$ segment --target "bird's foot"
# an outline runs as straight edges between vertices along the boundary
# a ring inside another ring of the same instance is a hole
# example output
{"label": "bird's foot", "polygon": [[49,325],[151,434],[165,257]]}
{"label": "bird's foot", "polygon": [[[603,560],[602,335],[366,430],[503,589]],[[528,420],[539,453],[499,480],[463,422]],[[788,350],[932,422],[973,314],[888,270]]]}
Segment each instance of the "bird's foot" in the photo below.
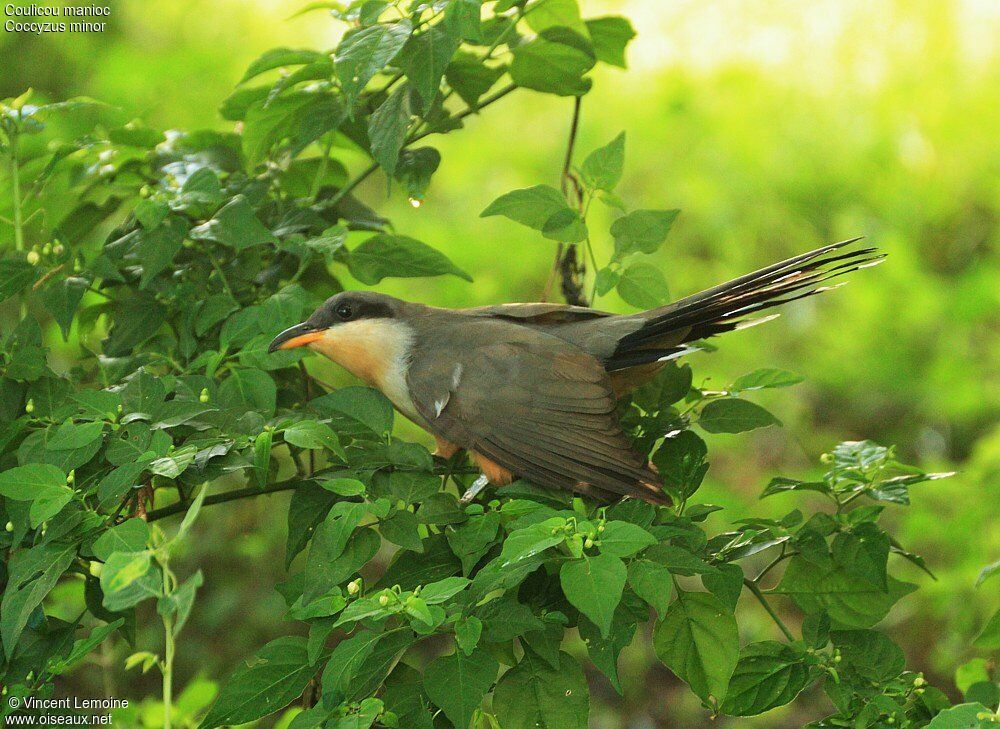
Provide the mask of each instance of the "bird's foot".
{"label": "bird's foot", "polygon": [[459,500],[461,504],[466,505],[470,503],[489,483],[489,481],[485,475],[480,475],[473,483],[463,494]]}

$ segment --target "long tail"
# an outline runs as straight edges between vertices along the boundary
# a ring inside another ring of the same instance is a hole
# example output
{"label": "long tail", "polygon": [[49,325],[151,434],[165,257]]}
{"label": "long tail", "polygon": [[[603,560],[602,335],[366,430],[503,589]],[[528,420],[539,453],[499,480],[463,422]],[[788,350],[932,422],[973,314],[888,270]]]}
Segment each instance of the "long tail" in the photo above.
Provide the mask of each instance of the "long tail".
{"label": "long tail", "polygon": [[688,344],[722,333],[750,326],[772,318],[777,315],[754,319],[748,317],[776,306],[808,297],[844,284],[821,286],[824,282],[847,273],[880,263],[886,257],[873,247],[844,252],[832,253],[859,240],[855,238],[826,246],[767,267],[657,309],[636,316],[645,322],[639,329],[622,338],[605,367],[611,371],[673,359],[696,349]]}

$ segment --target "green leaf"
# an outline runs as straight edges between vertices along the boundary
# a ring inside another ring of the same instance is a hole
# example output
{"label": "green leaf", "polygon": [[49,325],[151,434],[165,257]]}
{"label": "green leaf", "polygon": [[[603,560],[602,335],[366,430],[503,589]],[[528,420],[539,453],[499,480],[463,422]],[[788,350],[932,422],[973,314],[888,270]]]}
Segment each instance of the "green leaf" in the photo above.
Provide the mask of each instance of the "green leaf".
{"label": "green leaf", "polygon": [[586,32],[581,17],[577,0],[538,0],[532,5],[531,12],[526,15],[526,21],[529,27],[537,33],[553,27],[565,27],[570,28],[582,35]]}
{"label": "green leaf", "polygon": [[744,574],[742,569],[737,563],[719,564],[716,572],[702,573],[702,581],[704,586],[732,611],[735,612],[744,584]]}
{"label": "green leaf", "polygon": [[596,149],[585,158],[581,168],[582,175],[586,184],[592,188],[611,191],[616,187],[621,178],[624,164],[625,133],[621,132],[610,142],[606,145]]}
{"label": "green leaf", "polygon": [[848,631],[831,631],[830,639],[835,647],[841,651],[842,661],[841,670],[850,669],[852,674],[870,682],[886,683],[898,677],[905,668],[905,657],[903,651],[885,635],[872,630],[852,630]]}
{"label": "green leaf", "polygon": [[255,483],[260,488],[264,488],[268,481],[270,467],[272,446],[273,442],[273,432],[269,430],[265,430],[256,436],[253,443],[253,450],[252,471]]}
{"label": "green leaf", "polygon": [[219,386],[217,397],[220,404],[229,408],[247,408],[258,412],[265,417],[269,417],[274,414],[276,403],[277,389],[273,380],[267,373],[260,370],[248,368],[232,369],[231,375]]}
{"label": "green leaf", "polygon": [[656,538],[640,526],[624,521],[608,521],[603,532],[599,536],[599,548],[601,553],[620,557],[628,557],[657,542]]}
{"label": "green leaf", "polygon": [[544,629],[544,625],[538,617],[533,614],[528,606],[519,602],[512,596],[506,596],[489,602],[477,609],[477,616],[482,622],[482,640],[489,643],[505,643],[528,633]]}
{"label": "green leaf", "polygon": [[67,421],[58,427],[55,433],[48,441],[47,447],[54,450],[68,450],[88,447],[95,441],[101,439],[103,431],[104,423],[100,422],[95,422],[78,425]]}
{"label": "green leaf", "polygon": [[126,258],[130,261],[135,260],[142,266],[142,275],[140,281],[140,288],[147,288],[150,282],[160,273],[170,266],[181,247],[189,228],[189,223],[178,216],[171,216],[158,226],[151,230],[144,230],[139,233],[138,241]]}
{"label": "green leaf", "polygon": [[408,278],[451,274],[471,282],[472,278],[448,259],[445,255],[417,240],[404,236],[382,233],[369,238],[352,251],[348,260],[348,266],[352,275],[363,283],[373,285],[388,277]]}
{"label": "green leaf", "polygon": [[706,700],[710,695],[718,699],[725,697],[728,684],[737,664],[739,653],[739,641],[736,621],[732,613],[713,594],[678,591],[677,599],[670,606],[665,617],[656,627],[653,638],[654,649],[659,659],[679,677],[688,683],[698,696]]}
{"label": "green leaf", "polygon": [[706,431],[710,433],[739,433],[773,425],[780,425],[780,421],[769,412],[760,406],[745,400],[734,398],[723,398],[710,401],[704,406],[697,423]]}
{"label": "green leaf", "polygon": [[615,242],[614,260],[621,260],[628,255],[638,252],[649,254],[655,252],[665,240],[674,222],[680,211],[676,209],[670,210],[640,210],[634,211],[615,220],[612,224],[610,230]]}
{"label": "green leaf", "polygon": [[742,650],[721,708],[722,713],[734,716],[752,716],[789,703],[814,679],[814,673],[803,660],[803,655],[790,646],[772,641],[748,644]]}
{"label": "green leaf", "polygon": [[468,575],[479,561],[486,553],[495,540],[500,526],[500,514],[494,511],[490,511],[482,514],[471,516],[468,521],[447,532],[448,543],[455,555],[461,560],[463,573]]}
{"label": "green leaf", "polygon": [[[606,638],[602,637],[597,627],[584,617],[579,621],[578,630],[587,647],[588,656],[597,668],[606,676],[617,691],[622,693],[618,672],[618,658],[623,649],[630,644],[636,633],[636,622],[627,615],[627,611],[620,609],[616,612],[610,635]],[[560,630],[559,639],[563,638]]]}
{"label": "green leaf", "polygon": [[555,668],[532,652],[526,651],[520,662],[501,677],[494,690],[493,709],[502,729],[586,729],[588,725],[589,705],[589,696],[587,683],[579,663],[564,652],[559,652],[559,667]]}
{"label": "green leaf", "polygon": [[74,497],[74,491],[67,486],[65,472],[51,464],[27,464],[0,473],[0,495],[18,501],[30,501],[29,514],[29,521],[31,528],[36,528],[60,512]]}
{"label": "green leaf", "polygon": [[421,33],[410,38],[400,55],[400,62],[408,79],[423,101],[425,107],[429,106],[437,95],[441,79],[461,41],[457,34],[449,32],[450,25],[442,23],[429,26]]}
{"label": "green leaf", "polygon": [[113,305],[113,324],[103,345],[104,354],[110,357],[119,357],[129,355],[134,348],[144,343],[155,335],[165,320],[165,308],[147,294],[136,294],[125,297]]}
{"label": "green leaf", "polygon": [[554,216],[568,212],[573,212],[568,206],[564,197],[559,191],[548,185],[538,185],[533,187],[514,190],[498,197],[480,213],[480,218],[500,215],[531,228],[541,231]]}
{"label": "green leaf", "polygon": [[251,722],[278,711],[300,696],[315,673],[315,668],[308,662],[305,639],[300,637],[283,637],[272,641],[258,651],[249,665],[240,668],[224,682],[217,700],[200,725],[201,729],[211,729],[218,726]]}
{"label": "green leaf", "polygon": [[504,568],[516,567],[519,563],[526,561],[552,547],[562,543],[566,538],[566,533],[563,528],[567,522],[559,516],[551,519],[512,531],[506,538],[499,558]]}
{"label": "green leaf", "polygon": [[468,616],[460,619],[455,625],[455,635],[456,641],[460,649],[467,655],[471,655],[478,644],[482,635],[483,625],[481,620],[474,616]]}
{"label": "green leaf", "polygon": [[393,23],[379,24],[350,31],[344,35],[335,52],[335,72],[340,81],[343,92],[351,103],[372,78],[388,64],[401,50],[412,32],[412,23],[406,18]]}
{"label": "green leaf", "polygon": [[214,215],[210,221],[191,230],[189,235],[195,239],[212,240],[240,251],[255,246],[277,244],[277,239],[258,219],[250,202],[242,195],[238,195]]}
{"label": "green leaf", "polygon": [[114,552],[139,552],[145,549],[149,540],[149,528],[147,522],[140,518],[131,518],[113,527],[101,535],[93,544],[94,555],[106,562]]}
{"label": "green leaf", "polygon": [[588,41],[572,30],[554,27],[544,31],[532,41],[515,47],[509,72],[513,81],[520,87],[562,96],[581,96],[591,89],[591,81],[583,76],[594,66],[596,58]]}
{"label": "green leaf", "polygon": [[461,650],[435,660],[425,670],[423,684],[428,696],[444,713],[447,718],[457,727],[468,728],[474,712],[481,704],[483,698],[492,685],[499,669],[499,662],[484,650],[475,650],[468,656]]}
{"label": "green leaf", "polygon": [[20,466],[0,472],[0,495],[12,499],[22,501],[32,501],[38,493],[53,492],[57,487],[66,487],[66,474],[54,465],[33,463],[28,465]]}
{"label": "green leaf", "polygon": [[395,512],[388,518],[380,522],[379,530],[384,539],[398,545],[404,549],[416,552],[423,552],[423,545],[419,530],[420,522],[412,512],[405,510],[400,510]]}
{"label": "green leaf", "polygon": [[670,301],[667,283],[661,271],[653,265],[641,262],[632,264],[622,272],[616,288],[618,293],[626,303],[643,310],[653,309],[666,304]]}
{"label": "green leaf", "polygon": [[304,449],[328,449],[346,460],[346,455],[337,435],[328,425],[312,420],[304,420],[292,424],[285,429],[283,436],[286,442]]}
{"label": "green leaf", "polygon": [[8,259],[0,259],[0,303],[17,294],[32,284],[37,279],[39,268],[24,260]]}
{"label": "green leaf", "polygon": [[707,448],[703,440],[690,430],[683,430],[674,436],[664,439],[660,447],[653,456],[653,462],[663,480],[665,489],[681,499],[689,497],[698,490],[709,467],[705,460],[707,453]]}
{"label": "green leaf", "polygon": [[804,381],[804,377],[785,370],[770,368],[763,368],[744,375],[736,379],[728,390],[738,392],[771,388],[787,387]]}
{"label": "green leaf", "polygon": [[628,565],[627,580],[633,591],[642,599],[655,609],[658,615],[662,618],[669,607],[672,593],[672,583],[669,568],[650,560],[639,559],[632,562]]}
{"label": "green leaf", "polygon": [[60,328],[64,340],[68,340],[71,327],[78,306],[89,285],[88,281],[84,278],[71,276],[57,281],[49,285],[42,294],[42,302],[47,311],[51,314]]}
{"label": "green leaf", "polygon": [[414,635],[409,629],[399,628],[377,634],[368,630],[361,630],[349,638],[340,642],[334,650],[322,676],[322,692],[324,704],[336,705],[344,701],[356,701],[373,693],[385,679],[405,650],[412,644]]}
{"label": "green leaf", "polygon": [[[336,540],[340,535],[332,529],[328,539],[324,536],[317,547],[315,536],[306,561],[306,578],[304,598],[308,601],[315,599],[349,578],[374,557],[380,546],[381,541],[377,533],[369,528],[359,528],[349,540],[339,556],[331,560],[326,556],[336,550]],[[413,554],[408,551],[403,554]]]}
{"label": "green leaf", "polygon": [[404,144],[411,115],[408,86],[404,84],[395,90],[369,117],[368,132],[372,156],[390,177],[395,172],[400,152]]}
{"label": "green leaf", "polygon": [[802,610],[808,614],[826,611],[834,621],[843,626],[857,628],[871,627],[885,616],[894,603],[917,587],[889,577],[886,587],[882,587],[854,571],[851,566],[832,561],[827,564],[818,564],[797,555],[791,559],[781,581],[773,592],[789,595]]}
{"label": "green leaf", "polygon": [[438,604],[446,601],[463,590],[470,584],[470,580],[463,577],[453,576],[425,585],[421,591],[420,596],[427,604]]}
{"label": "green leaf", "polygon": [[144,550],[136,552],[113,552],[105,564],[101,573],[101,585],[103,592],[107,595],[124,590],[149,572],[151,565],[151,555],[149,551]]}
{"label": "green leaf", "polygon": [[625,50],[629,42],[637,35],[628,18],[617,16],[598,17],[584,21],[590,37],[597,59],[604,63],[622,68],[626,68]]}
{"label": "green leaf", "polygon": [[381,435],[390,431],[393,425],[394,411],[391,402],[379,391],[365,387],[347,387],[338,389],[309,403],[311,408],[325,415],[340,414],[345,415],[362,424],[373,433]]}
{"label": "green leaf", "polygon": [[7,582],[0,604],[0,635],[6,655],[14,655],[18,641],[32,614],[52,589],[73,560],[76,553],[76,545],[41,544],[25,550],[14,550],[7,565]]}
{"label": "green leaf", "polygon": [[445,76],[447,83],[470,108],[476,109],[481,96],[488,92],[504,73],[504,69],[500,67],[491,67],[482,63],[477,56],[459,51],[455,56],[446,71]]}
{"label": "green leaf", "polygon": [[409,504],[419,503],[440,491],[441,487],[441,482],[440,478],[432,474],[401,471],[394,471],[388,475],[388,492],[395,498]]}
{"label": "green leaf", "polygon": [[926,729],[981,729],[990,725],[978,719],[980,714],[991,714],[990,710],[979,703],[964,703],[952,707],[940,712],[926,725]]}
{"label": "green leaf", "polygon": [[295,65],[302,65],[326,59],[326,55],[313,50],[305,49],[293,49],[282,47],[268,50],[251,63],[239,84],[244,84],[249,80],[265,72],[279,68]]}
{"label": "green leaf", "polygon": [[608,637],[614,613],[621,599],[627,573],[625,565],[619,558],[609,554],[601,554],[594,557],[585,556],[581,559],[564,563],[560,571],[560,582],[567,600],[600,628],[602,636]]}
{"label": "green leaf", "polygon": [[973,642],[973,646],[982,650],[993,651],[1000,650],[1000,610],[997,610],[986,624],[980,633]]}

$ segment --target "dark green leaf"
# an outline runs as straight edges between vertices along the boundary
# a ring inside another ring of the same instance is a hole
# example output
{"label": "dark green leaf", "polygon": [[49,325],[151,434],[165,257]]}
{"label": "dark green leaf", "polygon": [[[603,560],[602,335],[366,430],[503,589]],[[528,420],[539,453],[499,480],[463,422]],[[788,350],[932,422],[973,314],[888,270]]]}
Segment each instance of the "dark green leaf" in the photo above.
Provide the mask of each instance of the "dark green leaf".
{"label": "dark green leaf", "polygon": [[740,653],[740,657],[721,708],[723,713],[733,716],[752,716],[789,703],[814,679],[813,671],[803,661],[803,656],[791,647],[774,641],[748,644]]}
{"label": "dark green leaf", "polygon": [[366,240],[352,251],[348,260],[348,266],[352,275],[363,283],[373,285],[388,277],[410,278],[450,274],[472,282],[471,277],[452,263],[445,255],[417,240],[408,237],[382,233]]}
{"label": "dark green leaf", "polygon": [[594,65],[595,59],[593,50],[584,38],[572,30],[561,28],[551,28],[544,31],[534,40],[514,48],[510,71],[511,78],[520,87],[563,96],[581,96],[591,89],[591,81],[583,77]]}
{"label": "dark green leaf", "polygon": [[403,146],[411,116],[409,97],[409,88],[404,84],[395,90],[369,117],[368,130],[372,156],[390,177],[395,172],[400,151]]}
{"label": "dark green leaf", "polygon": [[729,681],[737,664],[739,652],[739,641],[736,621],[731,612],[713,595],[706,593],[691,593],[679,591],[677,599],[672,603],[663,620],[657,625],[653,638],[654,649],[659,659],[677,675],[688,683],[696,694],[706,700],[710,695],[718,699],[725,697]]}
{"label": "dark green leaf", "polygon": [[710,433],[736,433],[743,432],[781,423],[773,415],[760,406],[745,400],[734,398],[723,398],[715,400],[711,400],[703,409],[697,423],[706,431]]}
{"label": "dark green leaf", "polygon": [[374,692],[385,679],[401,656],[413,641],[413,633],[408,629],[399,628],[380,633],[364,630],[341,642],[334,650],[322,675],[322,691],[324,704],[335,705],[343,701],[356,701]]}
{"label": "dark green leaf", "polygon": [[238,195],[218,212],[210,221],[191,230],[191,238],[211,240],[231,247],[239,251],[255,246],[277,244],[277,239],[259,220],[250,202],[243,195]]}
{"label": "dark green leaf", "polygon": [[490,654],[483,650],[477,650],[468,655],[459,650],[452,654],[436,659],[426,668],[424,676],[424,687],[429,697],[444,713],[455,726],[465,728],[469,727],[473,713],[480,706],[483,698],[492,685],[499,669],[499,664]]}
{"label": "dark green leaf", "polygon": [[250,664],[237,670],[223,685],[218,699],[200,725],[201,729],[210,729],[224,725],[250,722],[276,712],[300,696],[315,672],[307,657],[305,639],[298,637],[283,637],[272,641],[259,650]]}
{"label": "dark green leaf", "polygon": [[601,554],[594,557],[585,556],[581,559],[565,563],[560,570],[560,582],[567,600],[600,628],[602,636],[608,637],[614,613],[621,599],[626,579],[626,567],[620,558],[607,554]]}
{"label": "dark green leaf", "polygon": [[38,275],[38,268],[25,260],[7,259],[0,259],[0,303],[19,293],[33,283]]}
{"label": "dark green leaf", "polygon": [[589,694],[586,680],[578,662],[565,653],[559,653],[559,668],[554,668],[547,662],[527,650],[520,662],[501,677],[494,691],[493,706],[497,718],[503,729],[586,729],[588,725],[589,703]]}
{"label": "dark green leaf", "polygon": [[335,70],[345,95],[351,103],[373,76],[384,68],[401,50],[412,32],[412,23],[406,18],[393,23],[379,24],[350,31],[344,36],[337,48],[335,55]]}

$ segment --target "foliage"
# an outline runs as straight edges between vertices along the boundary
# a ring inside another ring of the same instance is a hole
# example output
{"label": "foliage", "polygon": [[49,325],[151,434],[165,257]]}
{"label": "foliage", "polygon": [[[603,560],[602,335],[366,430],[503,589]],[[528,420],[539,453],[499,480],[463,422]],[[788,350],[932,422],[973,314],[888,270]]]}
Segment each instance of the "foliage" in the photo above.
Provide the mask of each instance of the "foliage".
{"label": "foliage", "polygon": [[[703,433],[733,433],[773,425],[778,419],[744,395],[801,379],[782,370],[757,370],[716,391],[694,385],[690,366],[671,366],[622,406],[622,422],[660,471],[672,508],[627,501],[608,506],[516,482],[467,507],[454,498],[475,476],[460,457],[447,463],[393,434],[393,411],[382,395],[360,387],[324,391],[295,352],[265,353],[271,336],[302,319],[345,271],[369,285],[388,277],[469,276],[438,250],[397,231],[351,192],[377,168],[418,205],[441,161],[438,152],[417,142],[450,131],[517,88],[579,98],[591,88],[588,74],[597,62],[621,66],[633,30],[624,18],[582,19],[573,0],[492,3],[452,0],[402,9],[389,3],[318,4],[352,26],[332,53],[286,48],[271,50],[253,63],[221,111],[239,132],[158,133],[90,99],[38,105],[29,94],[4,102],[0,127],[11,200],[11,247],[0,260],[0,298],[19,316],[2,343],[0,441],[1,548],[0,677],[9,696],[52,695],[55,681],[108,639],[134,643],[142,604],[154,603],[164,631],[164,652],[135,651],[125,665],[162,674],[163,703],[154,719],[140,712],[121,716],[122,722],[214,726],[247,723],[279,711],[304,694],[307,706],[291,726],[586,726],[589,688],[571,644],[579,634],[588,660],[618,688],[617,657],[656,612],[653,650],[712,712],[747,717],[785,704],[820,681],[836,712],[817,726],[963,726],[989,718],[997,691],[983,665],[964,668],[966,704],[957,706],[905,667],[900,649],[873,628],[914,586],[892,576],[890,555],[927,567],[878,524],[886,504],[907,505],[910,486],[941,477],[901,465],[891,451],[868,441],[843,443],[832,451],[821,480],[773,479],[762,494],[821,493],[832,509],[736,522],[728,532],[709,534],[705,520],[719,508],[694,500],[709,467]],[[291,490],[282,598],[303,633],[270,641],[225,682],[215,700],[193,683],[174,702],[172,680],[176,643],[203,581],[199,572],[178,580],[169,565],[202,506]],[[542,185],[505,194],[482,213],[507,216],[557,243],[567,282],[587,276],[581,259],[568,257],[581,246],[593,266],[589,301],[614,289],[630,304],[653,307],[667,294],[662,274],[641,257],[655,252],[670,232],[677,210],[630,209],[613,193],[622,173],[625,139],[622,134],[572,167],[572,136],[562,190]],[[745,589],[772,616],[784,640],[740,644],[736,608]],[[46,612],[45,599],[62,580],[84,580],[87,612],[68,622]],[[614,211],[611,258],[597,265],[587,213],[596,199]],[[798,639],[770,606],[776,595],[791,601],[804,616]],[[50,356],[73,331],[81,348],[66,368]],[[346,171],[344,148],[365,151],[372,163],[352,178]],[[768,549],[775,557],[759,575],[746,577],[740,562]],[[437,636],[452,649],[421,666],[421,645]],[[385,545],[396,551],[381,575],[366,567]],[[985,651],[996,647],[996,616],[975,641]],[[170,538],[155,522],[182,512],[185,520]],[[780,582],[763,587],[772,569],[788,561]]]}

